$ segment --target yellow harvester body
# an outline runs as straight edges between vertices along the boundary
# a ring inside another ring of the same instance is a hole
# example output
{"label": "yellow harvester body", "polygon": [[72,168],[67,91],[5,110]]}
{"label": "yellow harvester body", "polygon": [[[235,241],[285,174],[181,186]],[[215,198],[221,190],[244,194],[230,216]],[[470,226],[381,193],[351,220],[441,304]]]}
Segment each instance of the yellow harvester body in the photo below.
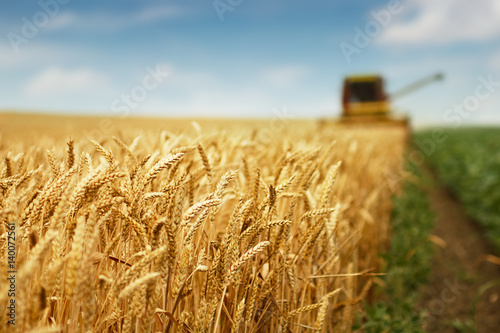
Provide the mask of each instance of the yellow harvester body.
{"label": "yellow harvester body", "polygon": [[355,75],[349,76],[344,79],[342,95],[342,105],[343,107],[341,121],[346,122],[371,122],[378,121],[402,123],[406,124],[408,120],[406,116],[397,116],[392,113],[390,99],[398,98],[414,91],[432,82],[443,78],[443,74],[437,73],[417,81],[403,88],[389,96],[386,92],[383,78],[379,75]]}

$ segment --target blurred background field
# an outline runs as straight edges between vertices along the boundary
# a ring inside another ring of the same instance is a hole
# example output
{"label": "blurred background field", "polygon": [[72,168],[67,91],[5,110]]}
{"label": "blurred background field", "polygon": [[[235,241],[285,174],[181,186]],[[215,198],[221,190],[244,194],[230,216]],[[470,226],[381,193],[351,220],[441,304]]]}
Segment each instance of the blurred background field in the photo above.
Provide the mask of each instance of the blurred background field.
{"label": "blurred background field", "polygon": [[[21,112],[61,113],[125,116],[245,118],[269,118],[274,116],[273,110],[286,108],[289,115],[301,118],[329,118],[340,114],[342,79],[346,75],[379,73],[387,79],[387,90],[391,92],[428,74],[442,71],[447,80],[416,94],[407,96],[396,103],[397,112],[409,113],[415,125],[436,124],[454,126],[458,117],[463,124],[499,122],[500,98],[498,92],[500,61],[500,8],[496,0],[473,2],[464,0],[456,1],[319,1],[308,3],[299,0],[257,1],[159,1],[138,2],[131,0],[103,2],[94,0],[84,2],[45,0],[41,2],[5,2],[0,13],[0,30],[4,37],[0,43],[0,109]],[[453,106],[463,104],[466,97],[474,94],[480,78],[496,82],[496,92],[461,113]]]}

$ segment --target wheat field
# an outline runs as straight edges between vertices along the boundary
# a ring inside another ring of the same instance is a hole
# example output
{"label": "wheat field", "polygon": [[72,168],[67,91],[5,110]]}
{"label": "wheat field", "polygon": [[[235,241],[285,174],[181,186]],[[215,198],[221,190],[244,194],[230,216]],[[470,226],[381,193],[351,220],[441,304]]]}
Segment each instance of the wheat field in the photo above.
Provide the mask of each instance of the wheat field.
{"label": "wheat field", "polygon": [[[0,256],[0,306],[1,332],[350,332],[356,310],[362,311],[363,301],[371,299],[371,288],[384,267],[379,255],[389,245],[390,231],[391,197],[397,190],[407,132],[401,127],[343,127],[333,124],[294,120],[277,129],[268,121],[117,120],[112,130],[100,131],[99,120],[43,119],[2,115],[1,119],[0,168]],[[15,300],[15,326],[6,309]],[[9,296],[12,285],[8,278],[15,271],[15,297]],[[15,256],[9,250],[14,244]],[[14,230],[15,242],[9,235]]]}

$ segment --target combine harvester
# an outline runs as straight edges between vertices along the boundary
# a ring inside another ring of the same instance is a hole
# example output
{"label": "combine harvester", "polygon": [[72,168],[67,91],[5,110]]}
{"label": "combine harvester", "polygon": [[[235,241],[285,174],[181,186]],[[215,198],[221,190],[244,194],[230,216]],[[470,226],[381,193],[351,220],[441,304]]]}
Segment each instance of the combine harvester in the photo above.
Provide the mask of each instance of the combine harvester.
{"label": "combine harvester", "polygon": [[339,121],[340,123],[357,124],[391,124],[408,126],[409,118],[405,115],[397,115],[393,113],[390,101],[408,94],[432,82],[442,80],[444,75],[437,73],[410,84],[392,94],[387,95],[385,91],[383,78],[379,75],[359,75],[346,77],[344,81],[343,88],[342,102],[343,108],[342,115]]}

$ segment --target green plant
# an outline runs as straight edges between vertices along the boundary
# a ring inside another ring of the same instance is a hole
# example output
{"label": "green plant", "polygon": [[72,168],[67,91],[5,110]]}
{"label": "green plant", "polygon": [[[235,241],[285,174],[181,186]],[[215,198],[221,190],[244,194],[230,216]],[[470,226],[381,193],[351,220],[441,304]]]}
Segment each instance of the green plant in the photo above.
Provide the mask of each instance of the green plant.
{"label": "green plant", "polygon": [[383,279],[384,288],[378,291],[383,294],[381,299],[373,304],[367,306],[364,314],[358,316],[355,328],[368,332],[422,332],[422,314],[414,309],[414,304],[418,296],[417,292],[420,285],[426,282],[430,270],[429,263],[433,255],[432,244],[427,240],[433,227],[434,215],[431,211],[426,193],[420,184],[425,183],[424,176],[418,166],[408,163],[407,168],[413,176],[404,182],[402,195],[394,198],[394,208],[391,221],[392,229],[392,237],[390,250],[383,256],[387,263],[387,274]]}
{"label": "green plant", "polygon": [[467,213],[484,227],[487,235],[495,246],[500,252],[500,139],[500,128],[462,128],[464,129],[445,130],[439,143],[432,140],[434,131],[430,130],[417,133],[415,140],[422,152],[439,177],[459,200],[464,204]]}

